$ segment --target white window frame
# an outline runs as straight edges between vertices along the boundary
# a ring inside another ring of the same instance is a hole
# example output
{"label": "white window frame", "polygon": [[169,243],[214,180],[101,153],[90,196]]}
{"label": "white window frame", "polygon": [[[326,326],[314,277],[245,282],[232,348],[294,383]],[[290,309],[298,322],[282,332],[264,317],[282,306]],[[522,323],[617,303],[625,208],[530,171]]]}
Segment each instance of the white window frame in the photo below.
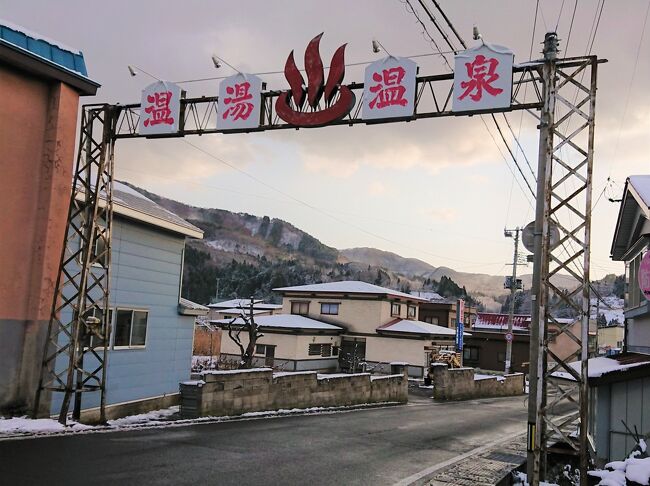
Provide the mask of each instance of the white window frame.
{"label": "white window frame", "polygon": [[[112,329],[112,349],[115,350],[140,349],[146,348],[149,337],[149,309],[139,308],[124,307],[116,307],[113,314],[114,315],[113,320],[116,324]],[[133,318],[134,312],[144,312],[146,315],[145,343],[141,345],[115,345],[115,338],[117,335],[117,318],[119,311],[131,311],[131,322],[129,339],[129,343],[131,343],[133,336]]]}

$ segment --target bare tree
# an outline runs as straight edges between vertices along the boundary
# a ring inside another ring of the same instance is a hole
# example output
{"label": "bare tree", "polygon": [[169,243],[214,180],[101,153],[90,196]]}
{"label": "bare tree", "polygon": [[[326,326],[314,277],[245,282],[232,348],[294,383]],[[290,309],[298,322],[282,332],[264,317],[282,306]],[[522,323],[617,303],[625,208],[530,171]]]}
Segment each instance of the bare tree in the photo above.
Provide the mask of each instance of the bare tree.
{"label": "bare tree", "polygon": [[[257,340],[264,335],[259,332],[259,328],[254,319],[254,300],[251,296],[248,315],[244,312],[241,313],[240,317],[233,318],[226,326],[229,336],[237,345],[240,350],[241,359],[239,363],[239,369],[248,369],[252,368],[252,363]],[[242,341],[242,333],[248,336],[248,342],[245,346]],[[241,319],[243,322],[242,324],[236,323],[237,319]],[[240,310],[245,310],[240,305]]]}

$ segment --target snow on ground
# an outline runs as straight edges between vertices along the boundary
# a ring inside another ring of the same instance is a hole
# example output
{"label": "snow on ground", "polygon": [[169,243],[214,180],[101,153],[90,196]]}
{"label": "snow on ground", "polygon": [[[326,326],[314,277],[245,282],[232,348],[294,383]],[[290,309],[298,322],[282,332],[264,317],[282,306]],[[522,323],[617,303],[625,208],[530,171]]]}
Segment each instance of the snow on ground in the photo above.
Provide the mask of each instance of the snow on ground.
{"label": "snow on ground", "polygon": [[[518,486],[529,486],[529,483],[527,481],[527,476],[525,473],[519,472],[515,472],[514,474],[514,478],[513,485]],[[541,481],[539,486],[559,486],[555,483],[551,483],[543,481]]]}
{"label": "snow on ground", "polygon": [[643,485],[650,485],[650,457],[638,457],[647,455],[647,446],[644,439],[640,439],[638,444],[625,461],[614,461],[606,464],[604,470],[589,471],[588,474],[594,477],[600,478],[599,486],[624,486],[630,481]]}
{"label": "snow on ground", "polygon": [[108,421],[110,426],[119,427],[127,425],[140,424],[146,423],[150,424],[155,422],[160,423],[163,421],[169,422],[171,417],[179,412],[180,406],[173,406],[169,408],[153,411],[146,413],[129,416],[122,418]]}
{"label": "snow on ground", "polygon": [[68,428],[65,427],[57,421],[52,419],[32,419],[25,417],[20,417],[4,418],[0,417],[0,435],[16,435],[61,432],[67,430],[78,431],[91,429],[94,427],[81,424],[75,422],[71,422]]}
{"label": "snow on ground", "polygon": [[168,408],[108,421],[108,426],[91,426],[69,421],[68,426],[64,426],[53,419],[32,419],[25,417],[4,418],[0,416],[0,440],[6,439],[68,434],[73,433],[93,433],[117,431],[165,426],[170,427],[183,426],[204,423],[224,422],[228,421],[267,418],[275,418],[290,415],[305,415],[342,413],[362,409],[399,405],[398,401],[373,403],[335,407],[319,407],[284,409],[267,411],[251,412],[233,416],[208,416],[195,419],[178,419],[179,406],[175,406]]}

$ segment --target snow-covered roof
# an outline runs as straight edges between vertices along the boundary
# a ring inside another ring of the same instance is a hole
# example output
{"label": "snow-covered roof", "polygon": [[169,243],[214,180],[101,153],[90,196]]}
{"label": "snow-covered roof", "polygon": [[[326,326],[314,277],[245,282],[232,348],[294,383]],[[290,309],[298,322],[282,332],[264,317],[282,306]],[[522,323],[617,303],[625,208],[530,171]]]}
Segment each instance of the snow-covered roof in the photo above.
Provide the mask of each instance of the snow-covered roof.
{"label": "snow-covered roof", "polygon": [[[330,331],[344,331],[342,327],[330,324],[300,315],[294,314],[275,314],[277,315],[255,317],[255,323],[262,328],[290,329],[297,330]],[[231,323],[230,319],[224,319],[212,321],[211,322],[219,325],[223,325]],[[239,317],[233,321],[233,325],[243,325],[244,321]]]}
{"label": "snow-covered roof", "polygon": [[341,281],[337,282],[332,282],[299,286],[276,288],[272,290],[282,292],[328,293],[345,294],[364,294],[385,295],[417,301],[427,301],[425,299],[391,289],[360,281]]}
{"label": "snow-covered roof", "polygon": [[452,304],[452,302],[447,299],[439,294],[435,292],[431,291],[411,291],[411,295],[425,299],[433,303]]}
{"label": "snow-covered roof", "polygon": [[[411,334],[423,334],[443,336],[455,336],[456,330],[444,327],[419,321],[401,319],[384,325],[377,328],[377,332],[391,332]],[[464,332],[464,335],[469,336],[470,334]]]}
{"label": "snow-covered roof", "polygon": [[204,306],[181,297],[179,300],[179,313],[183,315],[205,315],[209,312],[208,308]]}
{"label": "snow-covered roof", "polygon": [[[588,360],[588,378],[599,378],[605,375],[616,372],[623,372],[641,366],[650,366],[650,356],[634,353],[626,353],[611,358],[603,357],[596,357]],[[551,374],[553,377],[571,380],[574,381],[575,379],[568,371],[557,371]],[[574,361],[568,365],[580,375],[581,371],[581,361]]]}
{"label": "snow-covered roof", "polygon": [[[246,309],[250,308],[251,299],[238,299],[240,298],[210,304],[207,306],[213,309],[227,309],[221,312],[231,311],[233,309],[245,308]],[[282,304],[275,304],[265,303],[261,300],[253,299],[253,305],[254,309],[271,310],[282,309]]]}
{"label": "snow-covered roof", "polygon": [[[216,312],[226,314],[250,315],[250,308],[231,308],[229,309],[217,309]],[[253,315],[263,314],[269,311],[265,309],[255,309],[254,307]]]}
{"label": "snow-covered roof", "polygon": [[643,205],[647,208],[650,208],[650,175],[633,175],[628,177],[629,184],[634,191],[635,195],[638,196],[638,202]]}
{"label": "snow-covered roof", "polygon": [[0,19],[0,62],[8,62],[15,66],[46,77],[62,81],[78,89],[82,95],[94,95],[100,85],[89,79],[83,55],[79,50],[65,45],[58,41],[53,40],[8,21]]}
{"label": "snow-covered roof", "polygon": [[[123,183],[118,181],[114,181],[113,192],[113,213],[135,220],[156,226],[177,233],[187,236],[199,239],[203,237],[203,231],[180,217],[174,213],[164,208],[134,189]],[[76,196],[77,200],[83,201],[84,197],[83,190],[78,190]]]}
{"label": "snow-covered roof", "polygon": [[[627,178],[623,195],[620,205],[611,250],[610,249],[611,258],[616,261],[621,261],[629,248],[637,241],[632,239],[637,238],[642,235],[637,234],[639,229],[637,215],[639,211],[646,220],[650,220],[650,175],[632,175]],[[642,232],[647,234],[647,230]]]}

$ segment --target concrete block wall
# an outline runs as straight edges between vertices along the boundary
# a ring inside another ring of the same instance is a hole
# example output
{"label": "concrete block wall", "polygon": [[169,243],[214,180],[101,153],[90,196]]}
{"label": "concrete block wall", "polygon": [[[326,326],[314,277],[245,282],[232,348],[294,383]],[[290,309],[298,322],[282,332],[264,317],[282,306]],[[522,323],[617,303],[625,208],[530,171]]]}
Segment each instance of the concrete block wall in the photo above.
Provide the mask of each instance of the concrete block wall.
{"label": "concrete block wall", "polygon": [[478,380],[474,379],[475,370],[471,368],[461,368],[451,369],[445,364],[440,363],[432,365],[433,398],[443,400],[455,400],[496,397],[519,395],[524,393],[524,375],[520,373],[511,374]]}
{"label": "concrete block wall", "polygon": [[408,380],[405,374],[373,377],[369,374],[335,375],[318,377],[317,372],[280,373],[274,376],[272,370],[265,368],[259,369],[223,371],[207,371],[193,376],[194,380],[180,383],[181,403],[181,417],[186,418],[194,418],[202,416],[213,416],[236,415],[249,412],[296,408],[348,406],[359,404],[385,402],[407,402],[407,394]]}

